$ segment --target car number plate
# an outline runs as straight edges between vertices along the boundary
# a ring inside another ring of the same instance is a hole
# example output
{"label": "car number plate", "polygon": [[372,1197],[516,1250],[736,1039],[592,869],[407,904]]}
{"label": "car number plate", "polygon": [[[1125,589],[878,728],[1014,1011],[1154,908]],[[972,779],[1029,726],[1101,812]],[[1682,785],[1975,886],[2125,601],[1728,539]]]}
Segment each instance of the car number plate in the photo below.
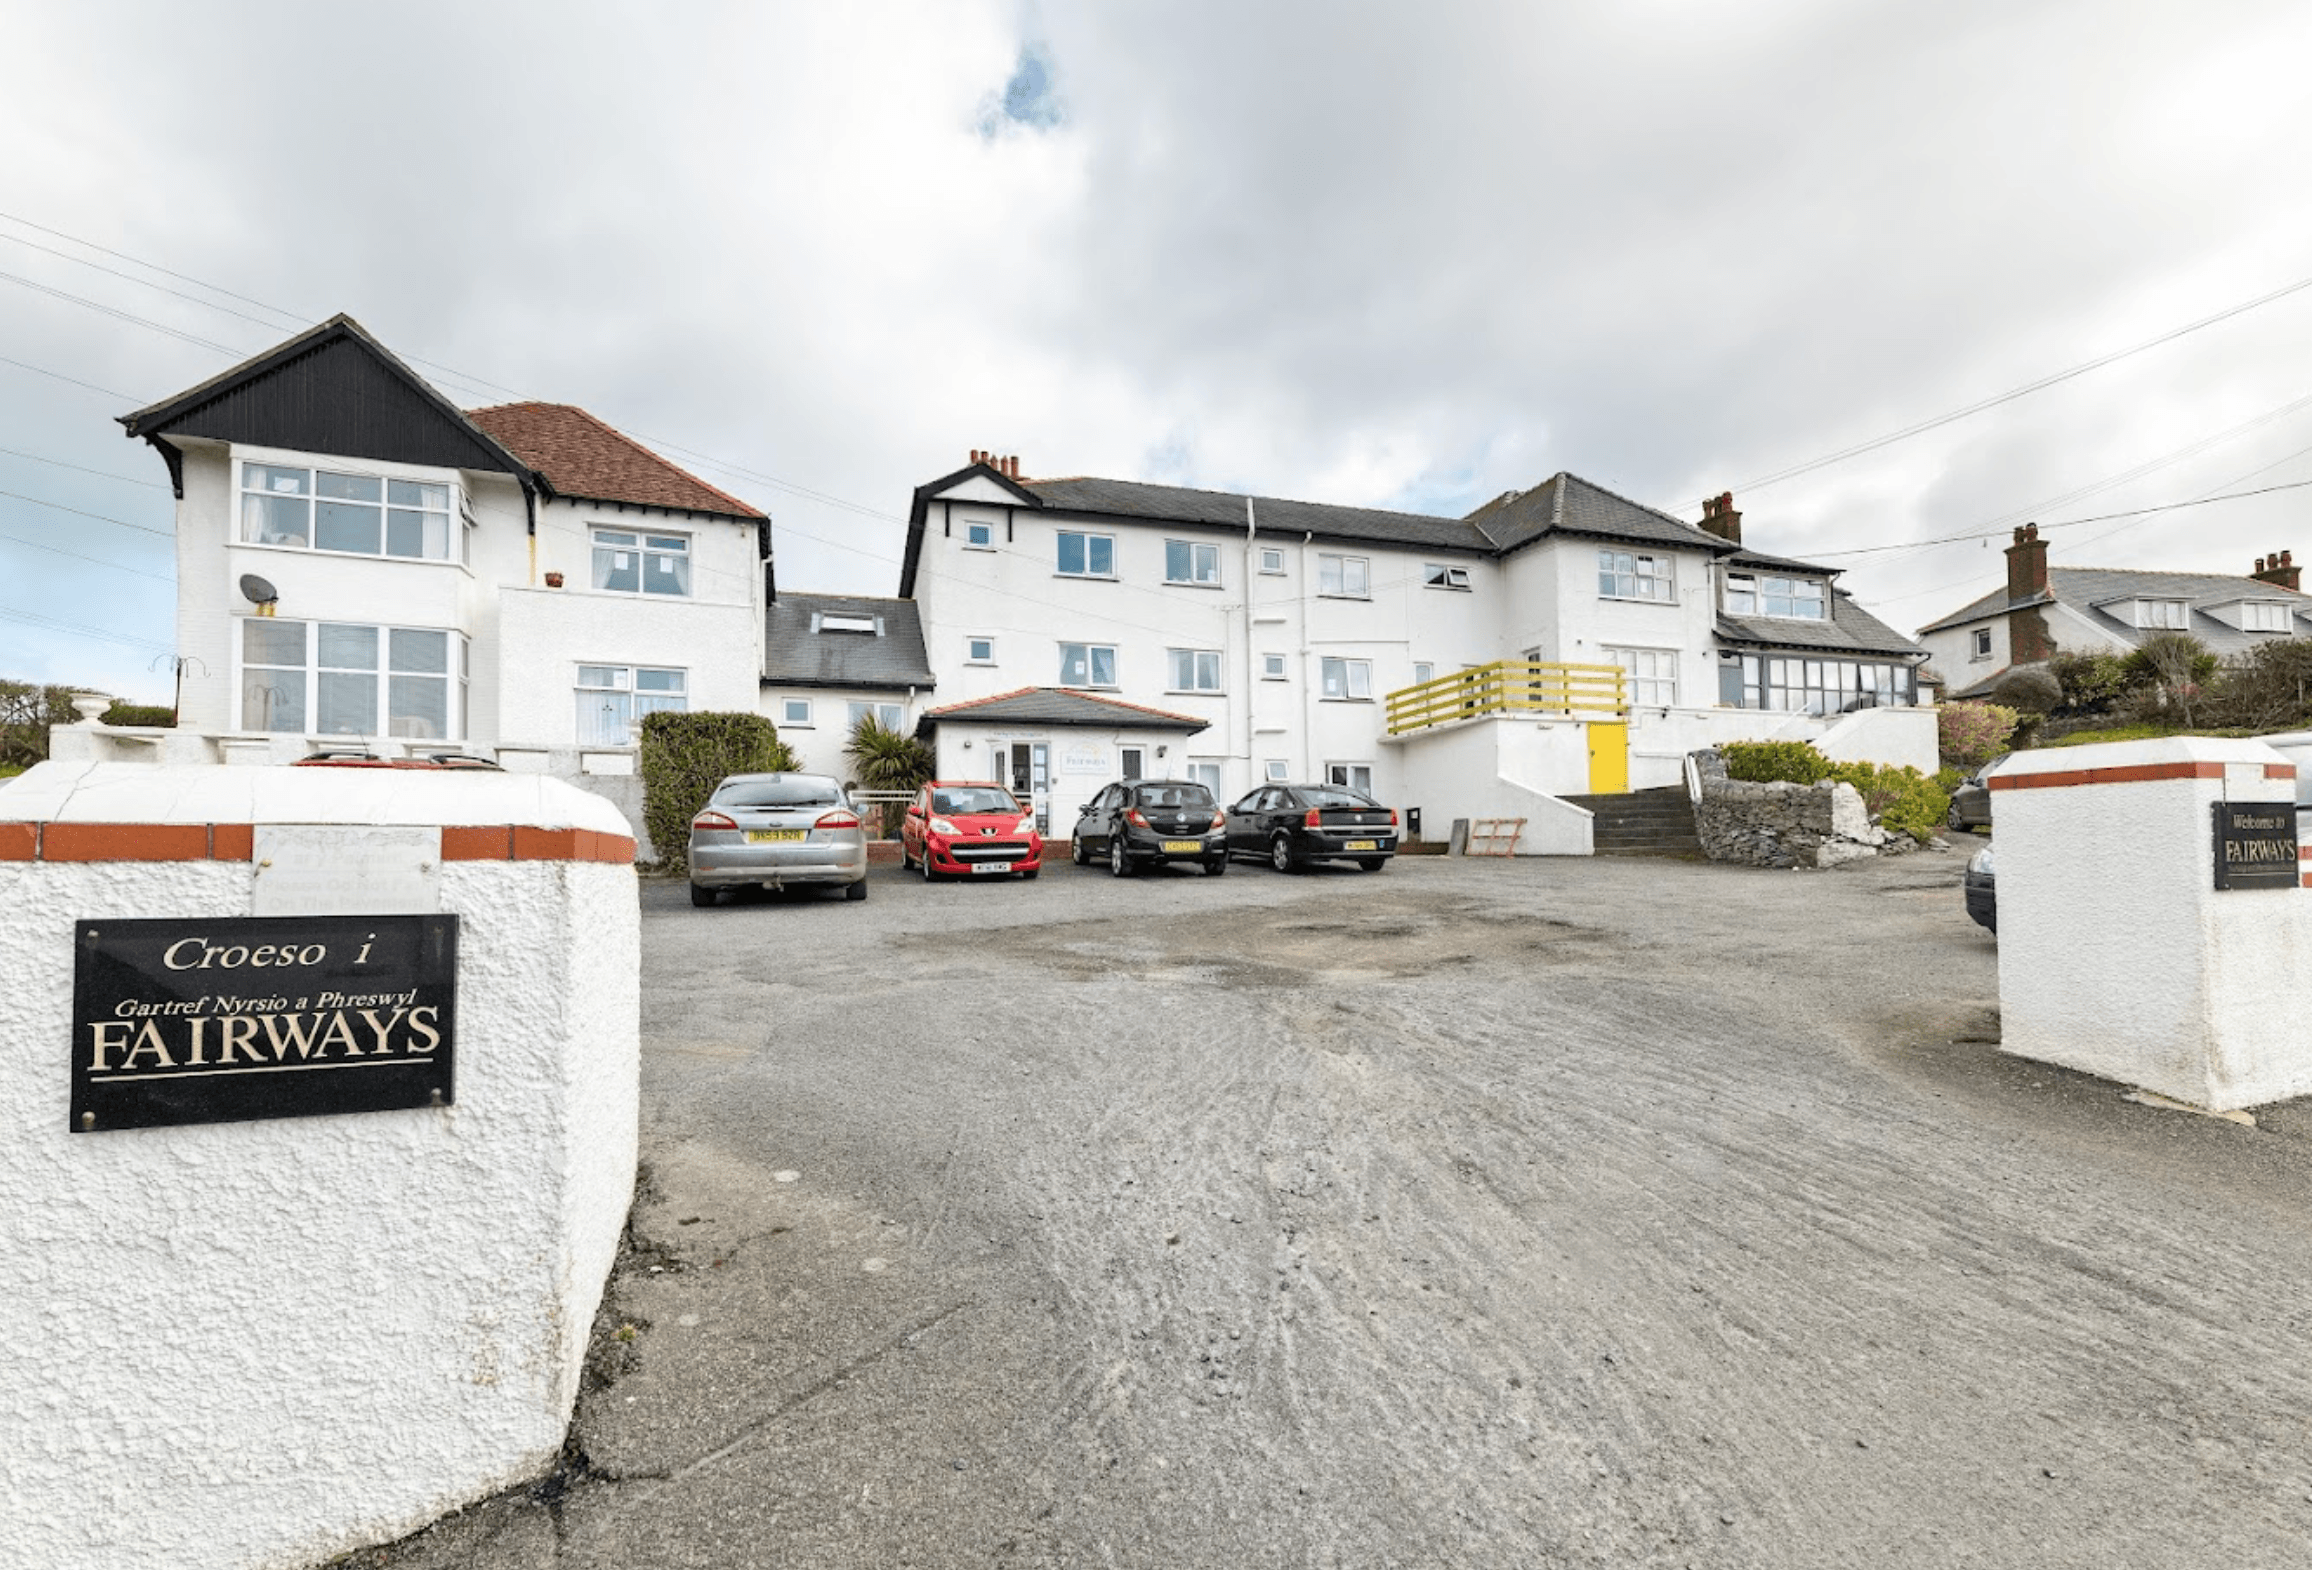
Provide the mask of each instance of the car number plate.
{"label": "car number plate", "polygon": [[1378,849],[1377,841],[1369,840],[1354,840],[1347,842],[1346,849],[1350,851],[1373,851]]}
{"label": "car number plate", "polygon": [[973,875],[988,874],[1005,874],[1011,872],[1013,864],[1009,862],[981,862],[973,865],[972,869]]}
{"label": "car number plate", "polygon": [[1203,849],[1202,842],[1193,840],[1169,840],[1162,842],[1162,850],[1167,854],[1196,854]]}
{"label": "car number plate", "polygon": [[746,842],[753,843],[799,842],[805,839],[807,831],[800,829],[777,829],[775,830],[748,830],[745,834]]}

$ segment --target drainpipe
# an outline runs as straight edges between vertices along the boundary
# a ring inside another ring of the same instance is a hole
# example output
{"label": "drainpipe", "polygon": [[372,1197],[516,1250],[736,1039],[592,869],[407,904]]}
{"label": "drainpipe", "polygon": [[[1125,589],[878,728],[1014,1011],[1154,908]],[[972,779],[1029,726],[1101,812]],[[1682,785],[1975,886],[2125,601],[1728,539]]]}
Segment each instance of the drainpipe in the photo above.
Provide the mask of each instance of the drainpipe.
{"label": "drainpipe", "polygon": [[1247,791],[1259,783],[1260,771],[1255,757],[1256,741],[1255,697],[1259,688],[1253,644],[1255,623],[1252,594],[1256,581],[1256,523],[1253,499],[1248,495],[1246,499],[1247,528],[1242,581],[1245,682],[1243,690],[1245,753],[1248,769]]}
{"label": "drainpipe", "polygon": [[1314,765],[1316,756],[1313,732],[1314,695],[1321,673],[1309,670],[1312,651],[1308,629],[1310,606],[1309,547],[1313,540],[1313,531],[1305,532],[1300,554],[1300,589],[1298,595],[1300,650],[1303,666],[1303,731],[1302,738],[1304,779],[1316,781],[1318,777]]}

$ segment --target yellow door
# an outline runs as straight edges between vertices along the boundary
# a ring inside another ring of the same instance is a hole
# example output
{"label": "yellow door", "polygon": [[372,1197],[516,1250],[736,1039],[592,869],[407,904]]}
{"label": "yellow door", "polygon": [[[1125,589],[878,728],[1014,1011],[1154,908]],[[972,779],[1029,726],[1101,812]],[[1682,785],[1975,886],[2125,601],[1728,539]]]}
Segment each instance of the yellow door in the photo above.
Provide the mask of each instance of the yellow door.
{"label": "yellow door", "polygon": [[1589,752],[1589,789],[1592,794],[1626,793],[1629,788],[1628,753],[1628,724],[1595,722],[1587,725]]}

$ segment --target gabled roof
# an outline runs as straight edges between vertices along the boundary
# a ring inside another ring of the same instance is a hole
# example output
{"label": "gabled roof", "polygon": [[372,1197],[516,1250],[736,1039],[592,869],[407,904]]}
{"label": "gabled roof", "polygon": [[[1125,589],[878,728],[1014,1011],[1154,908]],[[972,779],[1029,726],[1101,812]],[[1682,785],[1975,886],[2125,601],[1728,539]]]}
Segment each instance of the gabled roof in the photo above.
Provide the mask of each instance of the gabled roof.
{"label": "gabled roof", "polygon": [[1827,598],[1828,620],[1814,621],[1791,618],[1740,616],[1719,612],[1716,618],[1717,636],[1730,643],[1769,649],[1819,651],[1829,654],[1875,654],[1897,659],[1925,659],[1926,651],[1861,607],[1848,594],[1833,588]]}
{"label": "gabled roof", "polygon": [[1330,538],[1491,552],[1492,542],[1462,521],[1426,515],[1118,480],[1085,477],[1021,482],[1025,488],[1047,506],[1065,511],[1163,523],[1203,524],[1241,532],[1246,526],[1248,500],[1258,529],[1275,534],[1315,534]]}
{"label": "gabled roof", "polygon": [[1069,726],[1171,730],[1190,734],[1207,728],[1211,722],[1200,717],[1156,709],[1074,689],[1025,687],[1006,693],[926,710],[919,718],[915,734],[925,737],[942,719]]}
{"label": "gabled roof", "polygon": [[[928,690],[935,686],[916,603],[906,599],[814,594],[782,594],[766,608],[762,681],[765,685],[819,688],[898,690],[911,687]],[[819,622],[828,615],[874,618],[880,632],[869,633],[822,630]]]}
{"label": "gabled roof", "polygon": [[466,416],[349,316],[340,314],[182,392],[118,418],[129,436],[148,440],[161,450],[177,480],[182,452],[168,437],[193,437],[426,466],[512,473],[528,489],[536,480],[528,465]]}
{"label": "gabled roof", "polygon": [[1719,556],[1737,549],[1729,542],[1664,513],[1562,471],[1530,490],[1505,493],[1469,515],[1469,520],[1503,554],[1555,533],[1702,550]]}
{"label": "gabled roof", "polygon": [[2157,629],[2140,629],[2097,607],[2135,599],[2184,600],[2193,606],[2187,630],[2220,655],[2247,649],[2275,636],[2244,633],[2206,614],[2207,608],[2249,599],[2288,603],[2300,621],[2312,617],[2312,596],[2241,575],[2050,566],[2048,594],[2011,602],[2004,586],[1985,595],[1960,610],[1920,629],[1920,636],[2033,607],[2060,603],[2122,642],[2137,643]]}
{"label": "gabled roof", "polygon": [[468,410],[467,418],[525,461],[555,494],[567,497],[721,516],[752,522],[768,521],[765,513],[694,476],[581,408],[557,403],[525,402]]}

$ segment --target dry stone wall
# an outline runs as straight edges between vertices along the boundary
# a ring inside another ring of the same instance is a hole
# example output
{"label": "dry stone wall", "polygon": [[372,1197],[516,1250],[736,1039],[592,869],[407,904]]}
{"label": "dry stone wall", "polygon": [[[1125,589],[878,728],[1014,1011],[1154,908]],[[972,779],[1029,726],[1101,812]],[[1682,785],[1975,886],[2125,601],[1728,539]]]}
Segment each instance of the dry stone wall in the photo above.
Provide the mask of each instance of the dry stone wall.
{"label": "dry stone wall", "polygon": [[1696,754],[1701,796],[1695,806],[1696,831],[1705,853],[1711,860],[1774,868],[1824,868],[1866,857],[1909,850],[1915,843],[1908,834],[1886,832],[1875,825],[1860,795],[1850,784],[1826,780],[1812,785],[1736,781],[1727,777],[1722,759],[1714,752]]}

